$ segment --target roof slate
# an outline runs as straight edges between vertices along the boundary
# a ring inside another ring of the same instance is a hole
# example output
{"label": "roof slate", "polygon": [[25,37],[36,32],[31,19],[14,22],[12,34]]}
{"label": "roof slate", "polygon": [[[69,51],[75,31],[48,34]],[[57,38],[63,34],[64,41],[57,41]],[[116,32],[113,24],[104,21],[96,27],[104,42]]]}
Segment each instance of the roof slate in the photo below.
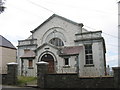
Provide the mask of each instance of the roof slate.
{"label": "roof slate", "polygon": [[16,49],[14,45],[8,40],[1,35],[0,36],[0,46],[9,48]]}
{"label": "roof slate", "polygon": [[62,50],[61,48],[60,55],[75,55],[80,53],[80,52],[83,48],[83,46],[72,46],[70,47],[64,47]]}

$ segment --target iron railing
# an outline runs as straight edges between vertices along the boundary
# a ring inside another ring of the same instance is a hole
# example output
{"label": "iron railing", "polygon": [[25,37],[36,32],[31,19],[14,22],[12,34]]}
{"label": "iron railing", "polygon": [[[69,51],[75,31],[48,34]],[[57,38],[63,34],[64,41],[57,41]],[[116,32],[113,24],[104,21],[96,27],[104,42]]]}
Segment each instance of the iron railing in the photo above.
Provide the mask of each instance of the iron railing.
{"label": "iron railing", "polygon": [[[48,72],[47,73],[52,74],[56,73],[55,74],[59,73],[57,74],[63,74],[78,73],[79,75],[86,76],[90,76],[88,77],[95,76],[99,76],[97,75],[101,76],[104,76],[106,72],[102,73],[104,72],[100,70],[100,69],[92,67],[81,69],[77,68],[79,67],[73,66],[58,66],[54,67],[48,66]],[[35,68],[24,67],[22,70],[19,68],[18,73],[18,75],[29,76],[37,76],[37,68],[33,67]],[[107,76],[113,76],[113,71],[107,71]]]}

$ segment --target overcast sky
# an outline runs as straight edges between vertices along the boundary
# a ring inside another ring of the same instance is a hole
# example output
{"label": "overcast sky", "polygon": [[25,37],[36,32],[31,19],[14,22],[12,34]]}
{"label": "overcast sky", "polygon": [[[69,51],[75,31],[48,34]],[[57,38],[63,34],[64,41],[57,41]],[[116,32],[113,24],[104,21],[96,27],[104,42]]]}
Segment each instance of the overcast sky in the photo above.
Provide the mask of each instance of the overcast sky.
{"label": "overcast sky", "polygon": [[0,34],[2,35],[9,40],[16,46],[18,45],[18,40],[20,40],[25,39],[31,35],[30,31],[31,31],[41,24],[44,21],[48,18],[54,13],[69,19],[78,23],[83,23],[85,28],[91,31],[102,30],[102,35],[105,39],[107,54],[106,52],[106,57],[107,65],[113,66],[117,66],[118,62],[118,3],[117,5],[118,0],[6,0],[5,5],[7,7],[4,13],[0,14]]}

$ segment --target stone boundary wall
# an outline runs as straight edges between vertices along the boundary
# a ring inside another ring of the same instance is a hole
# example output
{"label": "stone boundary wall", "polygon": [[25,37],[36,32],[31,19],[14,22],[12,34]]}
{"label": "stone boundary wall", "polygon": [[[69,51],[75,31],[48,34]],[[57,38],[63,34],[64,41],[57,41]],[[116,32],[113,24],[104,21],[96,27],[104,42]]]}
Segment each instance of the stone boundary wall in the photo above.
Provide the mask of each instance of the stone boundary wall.
{"label": "stone boundary wall", "polygon": [[46,74],[45,77],[45,88],[114,88],[114,78],[112,77],[81,77],[79,78],[77,74]]}
{"label": "stone boundary wall", "polygon": [[49,64],[45,62],[40,62],[38,63],[37,64],[37,84],[39,88],[120,88],[120,67],[114,67],[113,70],[114,72],[114,76],[112,77],[103,76],[99,77],[81,77],[77,76],[80,74],[49,74],[47,73],[48,69],[47,65]]}
{"label": "stone boundary wall", "polygon": [[120,67],[114,67],[112,68],[114,72],[114,87],[116,88],[120,88]]}
{"label": "stone boundary wall", "polygon": [[6,83],[7,85],[7,74],[1,74],[2,79],[1,80],[1,84],[5,85]]}
{"label": "stone boundary wall", "polygon": [[0,74],[0,90],[2,90],[2,74]]}
{"label": "stone boundary wall", "polygon": [[2,81],[1,84],[6,85],[16,85],[17,83],[17,74],[18,76],[17,72],[18,74],[17,69],[18,71],[17,67],[18,69],[18,64],[13,62],[12,63],[8,63],[7,66],[7,74],[2,74],[0,75],[2,79],[0,80]]}
{"label": "stone boundary wall", "polygon": [[[69,74],[49,74],[47,73],[48,69],[48,63],[42,62],[38,63],[37,64],[37,84],[39,88],[120,88],[120,67],[115,67],[113,68],[114,74],[114,76],[112,77],[106,77],[108,76],[100,77],[79,77],[78,74],[71,74],[73,73]],[[7,63],[8,69],[8,73],[6,75],[2,75],[3,83],[10,85],[16,85],[17,83],[17,63],[9,63],[8,65]]]}

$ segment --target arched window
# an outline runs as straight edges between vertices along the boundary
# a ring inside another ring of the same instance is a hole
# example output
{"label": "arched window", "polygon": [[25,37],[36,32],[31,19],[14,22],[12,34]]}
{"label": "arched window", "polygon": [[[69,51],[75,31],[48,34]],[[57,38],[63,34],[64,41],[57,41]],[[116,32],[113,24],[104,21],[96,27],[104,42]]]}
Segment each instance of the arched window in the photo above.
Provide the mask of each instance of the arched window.
{"label": "arched window", "polygon": [[64,46],[64,44],[62,40],[58,38],[53,38],[48,42],[56,46]]}

